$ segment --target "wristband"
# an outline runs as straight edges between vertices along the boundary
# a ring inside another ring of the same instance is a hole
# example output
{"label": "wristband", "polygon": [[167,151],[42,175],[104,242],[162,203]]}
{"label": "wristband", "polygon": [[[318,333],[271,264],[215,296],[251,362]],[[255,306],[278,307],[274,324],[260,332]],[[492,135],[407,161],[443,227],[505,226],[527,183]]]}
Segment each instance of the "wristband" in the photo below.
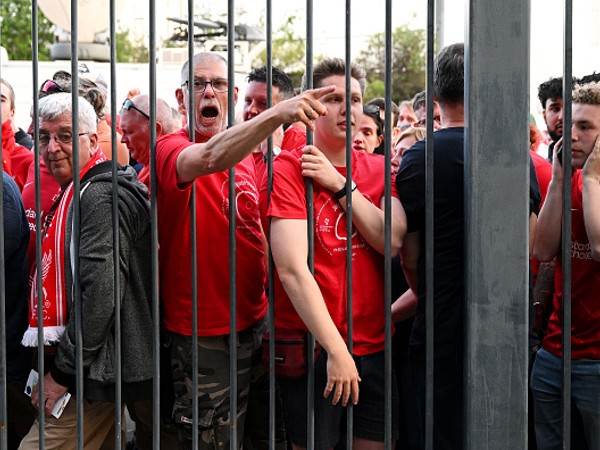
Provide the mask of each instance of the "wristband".
{"label": "wristband", "polygon": [[[346,196],[346,186],[343,187],[343,188],[333,194],[333,197],[337,200],[339,200]],[[352,180],[351,191],[351,192],[355,192],[353,191],[356,190],[357,187],[355,182],[353,181]]]}

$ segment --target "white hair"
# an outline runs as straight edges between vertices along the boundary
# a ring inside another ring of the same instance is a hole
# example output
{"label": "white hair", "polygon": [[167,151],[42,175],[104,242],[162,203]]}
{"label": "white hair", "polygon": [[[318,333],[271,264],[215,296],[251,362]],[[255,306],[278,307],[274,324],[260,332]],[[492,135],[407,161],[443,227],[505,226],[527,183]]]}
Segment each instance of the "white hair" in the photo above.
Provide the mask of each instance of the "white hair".
{"label": "white hair", "polygon": [[[40,121],[53,121],[67,114],[72,115],[72,93],[56,93],[45,97],[39,100],[39,117]],[[78,121],[80,131],[95,133],[97,130],[97,116],[95,111],[91,104],[83,97],[78,97]]]}

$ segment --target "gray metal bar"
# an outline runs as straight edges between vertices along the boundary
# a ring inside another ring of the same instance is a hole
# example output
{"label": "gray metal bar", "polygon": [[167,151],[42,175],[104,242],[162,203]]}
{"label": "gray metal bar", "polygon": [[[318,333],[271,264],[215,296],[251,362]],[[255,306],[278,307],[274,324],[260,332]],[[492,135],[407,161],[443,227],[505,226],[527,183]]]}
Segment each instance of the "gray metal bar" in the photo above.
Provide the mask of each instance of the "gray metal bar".
{"label": "gray metal bar", "polygon": [[[4,205],[3,201],[4,187],[4,180],[0,188],[0,425],[0,448],[4,449],[7,448],[7,426],[8,422],[7,409],[7,366],[6,325],[6,311],[5,307],[6,303],[5,278],[5,248],[4,244],[5,240],[4,229]],[[0,145],[0,161],[4,161],[2,149]],[[0,129],[0,142],[2,142],[2,132]]]}
{"label": "gray metal bar", "polygon": [[[352,96],[351,89],[351,66],[352,62],[351,55],[351,0],[346,0],[345,5],[345,111],[347,124],[346,129],[346,140],[345,144],[346,160],[346,233],[347,237],[346,244],[346,282],[347,302],[346,306],[347,318],[347,346],[351,355],[353,351],[353,318],[352,314],[353,308],[353,299],[352,292],[353,288],[352,255],[352,159],[352,133],[353,129],[351,125],[352,110],[351,105]],[[349,401],[346,413],[346,449],[352,449],[353,437],[353,402]]]}
{"label": "gray metal bar", "polygon": [[120,450],[122,446],[121,440],[122,412],[122,370],[121,363],[122,359],[121,342],[121,297],[120,274],[120,219],[117,176],[118,164],[118,155],[116,129],[117,117],[116,91],[116,19],[115,0],[110,0],[109,24],[110,38],[110,49],[111,109],[111,137],[112,159],[112,214],[113,236],[113,290],[115,314],[114,318],[115,322],[115,440],[115,449]]}
{"label": "gray metal bar", "polygon": [[563,207],[561,245],[561,259],[563,282],[563,299],[562,306],[563,310],[562,337],[563,346],[562,369],[562,407],[563,411],[562,426],[562,449],[567,450],[571,449],[571,324],[572,320],[571,301],[572,275],[571,252],[572,214],[571,210],[572,198],[571,194],[572,154],[571,142],[572,128],[572,19],[573,9],[572,0],[565,0],[564,28],[563,81],[563,165]]}
{"label": "gray metal bar", "polygon": [[[427,131],[426,148],[426,169],[425,173],[426,185],[426,196],[425,201],[426,205],[425,230],[425,277],[426,289],[425,308],[426,332],[425,375],[426,379],[425,388],[425,449],[430,450],[434,449],[434,351],[434,260],[434,162],[433,117],[433,83],[435,44],[434,22],[436,15],[436,0],[428,0],[427,23],[427,57],[426,61],[427,69],[426,102]],[[438,0],[439,4],[444,0]]]}
{"label": "gray metal bar", "polygon": [[[315,341],[314,336],[308,332],[307,343],[307,363],[308,367],[307,380],[307,450],[314,450],[315,444],[315,422],[314,407],[315,383],[314,360]],[[307,232],[308,254],[308,264],[310,272],[314,275],[314,214],[313,191],[313,184],[311,179],[305,178],[306,203],[307,207]],[[306,0],[306,89],[313,89],[313,0]],[[307,127],[306,134],[306,141],[307,145],[313,145],[313,132]]]}
{"label": "gray metal bar", "polygon": [[385,422],[384,439],[385,450],[391,450],[392,446],[392,332],[391,301],[391,284],[392,280],[391,267],[391,212],[391,157],[392,125],[392,50],[392,0],[386,0],[385,9],[385,120],[384,155],[386,163],[384,177],[385,188],[384,211],[384,284],[385,326],[385,348],[384,352],[385,360],[384,369],[385,379],[384,424]]}
{"label": "gray metal bar", "polygon": [[[237,421],[238,400],[237,357],[237,298],[236,275],[236,200],[235,168],[230,168],[229,173],[229,268],[230,319],[229,352],[230,361],[229,365],[230,373],[230,450],[237,450],[238,446]],[[235,5],[234,0],[228,0],[228,43],[227,47],[228,51],[228,127],[235,125],[235,109],[234,96],[235,74],[235,26]]]}
{"label": "gray metal bar", "polygon": [[[527,449],[528,295],[528,274],[529,164],[526,150],[529,144],[528,116],[529,112],[529,64],[529,55],[530,1],[508,0],[500,3],[470,0],[468,7],[468,28],[465,50],[465,161],[464,165],[465,221],[465,296],[466,306],[465,329],[465,427],[463,435],[466,449]],[[494,92],[496,102],[489,102],[490,92]]]}
{"label": "gray metal bar", "polygon": [[[42,241],[41,198],[40,161],[39,136],[39,101],[38,94],[39,72],[38,59],[39,55],[38,50],[38,5],[37,0],[32,0],[32,66],[33,88],[33,119],[34,159],[36,226],[36,269],[42,266]],[[38,314],[37,366],[38,374],[45,374],[44,353],[44,339],[43,314]],[[38,426],[39,446],[40,450],[45,448],[45,413],[43,408],[38,408]],[[37,270],[36,276],[37,304],[37,311],[43,311],[43,282],[42,271]],[[44,377],[39,375],[38,384],[38,392],[44,392]]]}
{"label": "gray metal bar", "polygon": [[79,264],[80,232],[80,182],[79,159],[79,128],[78,119],[79,107],[78,100],[79,96],[78,51],[78,0],[71,0],[71,66],[72,84],[71,88],[72,100],[72,130],[73,188],[72,215],[73,231],[71,239],[73,243],[73,288],[72,292],[75,315],[75,333],[76,378],[77,446],[78,450],[84,450],[84,417],[83,402],[84,390],[83,351],[82,308],[80,295]]}
{"label": "gray metal bar", "polygon": [[161,425],[160,414],[160,389],[161,384],[160,373],[160,350],[161,346],[160,335],[159,275],[158,242],[158,224],[157,197],[158,183],[156,171],[156,127],[152,124],[156,124],[156,7],[155,0],[149,0],[149,93],[150,153],[150,204],[151,226],[151,264],[152,286],[153,343],[153,427],[152,444],[153,450],[159,450]]}
{"label": "gray metal bar", "polygon": [[[269,450],[275,450],[276,436],[276,390],[275,367],[275,322],[274,273],[275,267],[271,252],[269,247],[268,270],[268,330],[270,338],[268,343],[269,359],[268,371],[269,377],[269,403],[268,446]],[[267,97],[267,108],[272,108],[272,0],[266,0],[266,33]],[[267,202],[270,203],[273,184],[273,141],[272,136],[269,136],[267,142],[268,147],[267,160]]]}
{"label": "gray metal bar", "polygon": [[[434,53],[440,51],[443,45],[444,39],[444,14],[445,0],[435,0],[433,6],[428,6],[428,12],[431,7],[435,12],[434,16],[435,28],[435,44]],[[428,25],[429,23],[429,17],[428,19]]]}
{"label": "gray metal bar", "polygon": [[[198,302],[197,279],[197,207],[196,202],[197,196],[195,180],[192,184],[192,189],[190,207],[190,230],[191,254],[191,271],[192,319],[192,423],[192,449],[198,449],[199,445],[198,422],[199,424],[198,403],[198,370],[199,366],[198,353]],[[195,107],[194,102],[195,98],[194,77],[194,4],[193,0],[188,0],[188,109],[188,132],[190,141],[195,143]]]}

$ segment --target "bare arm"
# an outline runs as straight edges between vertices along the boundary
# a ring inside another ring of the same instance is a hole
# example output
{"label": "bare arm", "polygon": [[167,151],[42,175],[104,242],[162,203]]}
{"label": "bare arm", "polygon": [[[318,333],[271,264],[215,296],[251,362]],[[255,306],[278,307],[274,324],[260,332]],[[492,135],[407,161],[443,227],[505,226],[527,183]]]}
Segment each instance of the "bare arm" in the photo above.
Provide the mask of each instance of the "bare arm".
{"label": "bare arm", "polygon": [[535,257],[543,262],[551,261],[559,252],[561,243],[562,223],[563,182],[562,167],[556,156],[557,148],[561,143],[556,143],[554,151],[552,178],[548,190],[547,195],[538,218],[535,234],[534,253]]}
{"label": "bare arm", "polygon": [[583,209],[586,232],[589,241],[593,259],[600,260],[600,135],[596,140],[594,148],[587,160],[584,166],[583,173]]}
{"label": "bare arm", "polygon": [[417,268],[420,250],[419,249],[420,232],[414,232],[406,234],[401,252],[401,260],[404,273],[409,286],[414,293],[418,292],[418,285]]}
{"label": "bare arm", "polygon": [[324,87],[319,89],[309,90],[291,99],[281,102],[250,120],[234,126],[214,136],[205,143],[193,143],[179,154],[177,160],[177,174],[179,183],[187,183],[193,181],[196,177],[224,170],[232,167],[244,158],[282,124],[298,121],[302,122],[312,129],[316,118],[326,114],[326,109],[319,101],[320,97],[331,92],[334,87]]}
{"label": "bare arm", "polygon": [[[385,247],[385,215],[383,209],[384,199],[382,199],[380,208],[368,200],[356,188],[352,193],[352,222],[369,245],[383,255]],[[346,178],[337,171],[323,153],[317,148],[313,146],[306,146],[302,158],[302,175],[313,179],[325,188],[334,193],[344,188],[346,183]],[[400,201],[392,196],[392,225],[391,236],[392,256],[396,255],[402,245],[402,241],[406,232],[406,217]],[[341,207],[346,211],[347,205],[347,199],[345,195],[339,201]]]}
{"label": "bare arm", "polygon": [[412,289],[409,289],[401,295],[391,306],[392,312],[392,320],[394,323],[402,321],[407,319],[411,317],[415,314],[417,306],[417,297]]}
{"label": "bare arm", "polygon": [[[279,277],[286,292],[298,314],[310,331],[327,352],[328,356],[328,386],[330,392],[335,386],[335,393],[333,399],[334,404],[341,398],[344,406],[351,395],[355,405],[358,400],[358,383],[359,379],[356,367],[343,339],[332,320],[320,290],[306,263],[308,251],[307,240],[307,225],[306,220],[296,220],[272,218],[270,238],[272,253]],[[326,389],[325,396],[329,394]]]}

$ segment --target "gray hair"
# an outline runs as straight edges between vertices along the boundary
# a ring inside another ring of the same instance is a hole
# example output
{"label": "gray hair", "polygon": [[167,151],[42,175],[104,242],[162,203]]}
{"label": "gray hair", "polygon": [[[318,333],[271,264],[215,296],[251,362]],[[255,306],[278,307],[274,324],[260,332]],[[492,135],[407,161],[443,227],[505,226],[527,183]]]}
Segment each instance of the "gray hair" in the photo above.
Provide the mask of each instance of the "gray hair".
{"label": "gray hair", "polygon": [[[39,113],[40,121],[53,121],[67,114],[72,116],[72,98],[71,93],[56,93],[58,94],[49,95],[39,100]],[[97,131],[97,116],[95,110],[87,100],[82,97],[78,97],[78,103],[79,111],[78,115],[79,129],[91,133]]]}
{"label": "gray hair", "polygon": [[[217,53],[213,52],[201,52],[193,55],[193,62],[194,66],[206,61],[213,61],[222,62],[227,67],[227,61],[224,57]],[[188,81],[188,72],[189,60],[186,60],[181,69],[181,83],[184,84]]]}

